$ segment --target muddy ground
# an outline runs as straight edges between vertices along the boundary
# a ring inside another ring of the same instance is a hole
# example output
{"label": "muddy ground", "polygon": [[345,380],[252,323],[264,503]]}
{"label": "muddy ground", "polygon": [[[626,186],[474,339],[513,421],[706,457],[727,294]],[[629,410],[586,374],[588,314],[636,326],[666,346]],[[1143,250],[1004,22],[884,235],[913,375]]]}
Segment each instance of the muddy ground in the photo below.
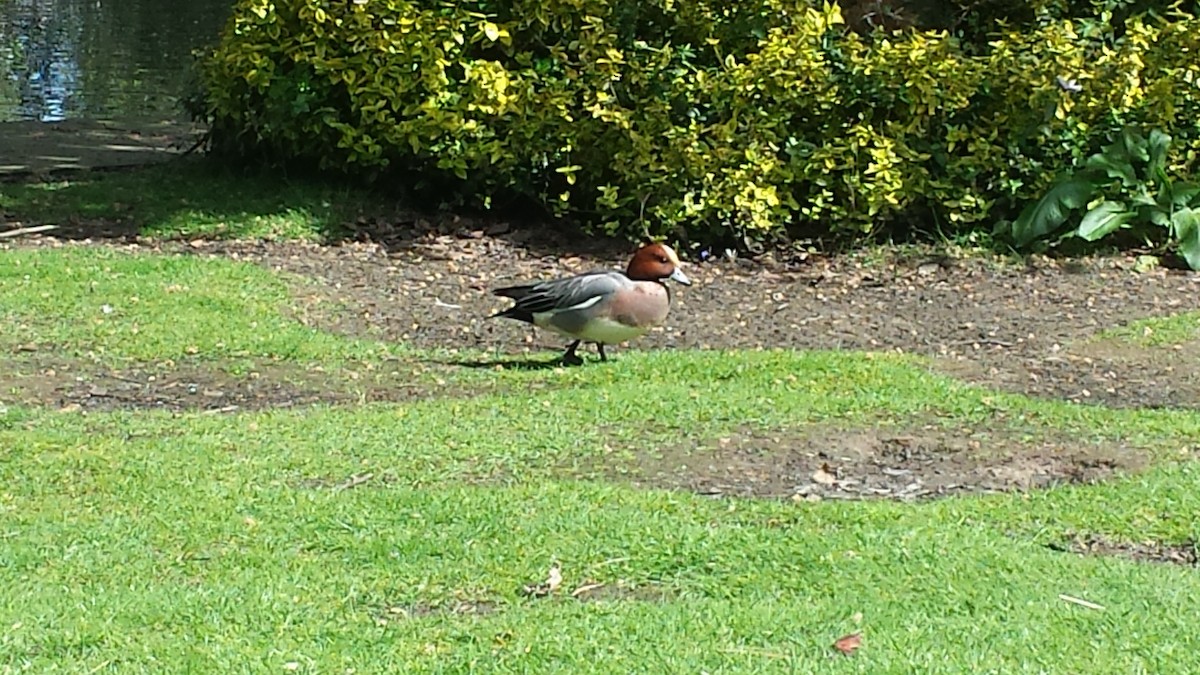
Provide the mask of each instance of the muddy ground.
{"label": "muddy ground", "polygon": [[847,429],[831,425],[799,430],[767,430],[743,429],[720,438],[638,451],[631,462],[602,457],[583,465],[581,475],[625,480],[636,485],[679,488],[714,496],[764,496],[806,501],[882,498],[913,501],[955,494],[1037,489],[1063,483],[1088,483],[1145,467],[1146,457],[1135,450],[1115,444],[1082,444],[1064,435],[1029,440],[1010,430],[939,429],[931,425],[896,429]]}
{"label": "muddy ground", "polygon": [[[794,348],[894,351],[931,357],[934,368],[964,380],[1004,391],[1119,407],[1200,407],[1200,360],[1191,357],[1200,341],[1154,348],[1133,346],[1126,340],[1092,339],[1100,332],[1139,319],[1200,309],[1200,275],[1174,270],[1134,271],[1134,259],[1114,258],[1061,262],[1045,258],[1021,265],[980,258],[960,259],[915,254],[906,258],[879,261],[852,256],[789,261],[716,259],[710,263],[689,265],[692,287],[674,287],[672,312],[665,326],[633,344],[638,349]],[[511,355],[562,349],[563,341],[520,324],[486,318],[507,303],[490,295],[487,289],[521,280],[564,275],[601,267],[623,267],[626,252],[546,252],[504,239],[469,235],[415,239],[390,248],[367,243],[334,247],[258,244],[213,244],[191,249],[196,254],[238,257],[321,281],[351,308],[340,315],[317,319],[327,330],[407,342],[420,347],[485,349]]]}
{"label": "muddy ground", "polygon": [[[875,258],[860,255],[743,259],[715,256],[687,268],[694,285],[674,288],[672,313],[664,327],[629,346],[609,349],[617,360],[625,349],[799,348],[892,351],[926,356],[932,369],[997,390],[1119,408],[1200,407],[1200,341],[1146,348],[1124,340],[1095,340],[1096,333],[1140,319],[1200,308],[1200,275],[1165,269],[1136,272],[1133,258],[1010,261],[950,257],[930,251]],[[333,245],[224,242],[90,242],[181,254],[237,258],[319,282],[326,310],[304,309],[305,321],[327,331],[404,342],[426,348],[487,350],[490,357],[435,367],[501,366],[550,363],[563,341],[517,323],[486,318],[506,304],[487,291],[502,284],[624,265],[627,248],[593,243],[577,246],[533,232],[465,226],[455,231],[401,230],[381,241]],[[1030,443],[1001,433],[988,435],[916,427],[908,430],[830,429],[799,436],[749,428],[735,436],[642,454],[634,464],[585,467],[584,475],[718,495],[785,497],[797,500],[884,498],[911,500],[959,493],[1031,489],[1066,482],[1089,482],[1142,467],[1147,458],[1134,448],[1090,445],[1067,437]],[[25,391],[24,400],[74,409],[153,408],[173,410],[202,409],[215,413],[320,402],[407,400],[435,394],[387,371],[352,375],[274,365],[246,377],[215,367],[146,364],[117,373],[52,361],[50,355],[18,354],[7,386]],[[58,246],[62,240],[31,236],[7,245]],[[313,287],[298,288],[297,295],[313,296]],[[602,367],[590,353],[585,367]]]}

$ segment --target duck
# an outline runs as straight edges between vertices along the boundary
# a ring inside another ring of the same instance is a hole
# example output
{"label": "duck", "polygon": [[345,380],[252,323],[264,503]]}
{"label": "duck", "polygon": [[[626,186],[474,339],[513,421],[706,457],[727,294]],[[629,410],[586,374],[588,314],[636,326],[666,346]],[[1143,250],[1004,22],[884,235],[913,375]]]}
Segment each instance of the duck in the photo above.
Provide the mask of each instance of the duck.
{"label": "duck", "polygon": [[672,247],[662,243],[650,243],[639,248],[632,257],[624,273],[614,270],[596,270],[570,277],[493,289],[493,295],[514,300],[515,305],[488,317],[513,319],[546,329],[573,340],[562,356],[563,364],[580,365],[583,361],[575,352],[583,341],[596,344],[601,362],[608,361],[604,346],[637,338],[664,321],[669,313],[671,294],[664,280],[670,280],[689,287],[692,282],[682,270],[683,265]]}

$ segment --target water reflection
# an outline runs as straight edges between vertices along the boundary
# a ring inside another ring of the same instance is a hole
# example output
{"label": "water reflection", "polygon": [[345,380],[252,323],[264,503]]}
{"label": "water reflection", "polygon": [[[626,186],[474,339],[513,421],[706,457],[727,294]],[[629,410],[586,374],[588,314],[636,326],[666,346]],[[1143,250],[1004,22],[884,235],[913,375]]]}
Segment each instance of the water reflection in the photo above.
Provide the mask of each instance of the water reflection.
{"label": "water reflection", "polygon": [[228,13],[232,0],[0,0],[0,121],[133,118],[183,119],[177,100],[189,81],[192,49],[212,43]]}

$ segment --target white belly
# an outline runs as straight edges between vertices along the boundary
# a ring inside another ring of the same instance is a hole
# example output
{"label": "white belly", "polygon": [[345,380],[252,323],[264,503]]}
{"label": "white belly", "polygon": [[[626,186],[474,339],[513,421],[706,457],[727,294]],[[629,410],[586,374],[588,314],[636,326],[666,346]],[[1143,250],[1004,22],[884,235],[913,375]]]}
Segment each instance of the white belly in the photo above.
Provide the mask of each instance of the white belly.
{"label": "white belly", "polygon": [[535,324],[569,338],[604,344],[615,344],[636,338],[648,332],[649,327],[634,327],[606,318],[595,318],[590,321],[580,330],[576,332],[566,332],[548,321],[549,314],[535,315]]}

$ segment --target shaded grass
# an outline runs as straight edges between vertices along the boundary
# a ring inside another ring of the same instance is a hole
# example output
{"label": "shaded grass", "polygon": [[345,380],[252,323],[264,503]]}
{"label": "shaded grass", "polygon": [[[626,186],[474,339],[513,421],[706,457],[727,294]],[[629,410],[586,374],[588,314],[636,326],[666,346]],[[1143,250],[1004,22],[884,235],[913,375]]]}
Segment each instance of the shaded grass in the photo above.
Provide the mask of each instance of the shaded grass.
{"label": "shaded grass", "polygon": [[[1060,554],[1043,547],[1074,532],[1094,532],[1116,539],[1180,542],[1200,538],[1200,472],[1181,454],[1200,438],[1200,412],[1110,409],[991,393],[931,374],[915,359],[850,352],[629,352],[611,365],[564,370],[444,371],[446,379],[486,378],[496,393],[402,404],[279,410],[224,416],[130,412],[76,415],[15,406],[0,411],[0,600],[0,669],[144,672],[702,672],[1181,672],[1200,667],[1200,635],[1191,629],[1190,611],[1200,600],[1200,579],[1193,570]],[[949,428],[1011,427],[1032,435],[1069,432],[1083,441],[1120,440],[1154,455],[1155,468],[1108,484],[925,503],[731,501],[562,479],[557,467],[618,449],[711,438],[732,429],[900,424],[916,419],[939,421]],[[0,314],[26,325],[20,338],[129,360],[168,358],[195,346],[199,357],[248,355],[308,362],[379,358],[383,346],[317,333],[285,318],[286,286],[262,269],[215,260],[142,256],[70,248],[4,252],[0,273]],[[656,590],[584,603],[568,595],[585,582]],[[529,599],[520,589],[543,580],[554,561],[563,566],[564,586],[553,598]],[[865,645],[853,658],[834,658],[829,646],[840,634],[862,629]],[[1061,601],[1059,593],[1087,598],[1108,608],[1094,612]],[[493,610],[477,617],[450,611],[458,603],[483,603]],[[373,477],[352,489],[330,488],[367,473]],[[96,324],[98,302],[114,308]]]}
{"label": "shaded grass", "polygon": [[345,225],[363,210],[380,210],[381,199],[364,190],[284,176],[278,173],[233,171],[200,159],[181,159],[164,164],[119,171],[89,172],[63,180],[29,183],[0,183],[0,208],[19,221],[59,224],[81,219],[123,224],[128,231],[146,236],[170,238],[239,238],[295,240],[322,240],[342,234]]}

